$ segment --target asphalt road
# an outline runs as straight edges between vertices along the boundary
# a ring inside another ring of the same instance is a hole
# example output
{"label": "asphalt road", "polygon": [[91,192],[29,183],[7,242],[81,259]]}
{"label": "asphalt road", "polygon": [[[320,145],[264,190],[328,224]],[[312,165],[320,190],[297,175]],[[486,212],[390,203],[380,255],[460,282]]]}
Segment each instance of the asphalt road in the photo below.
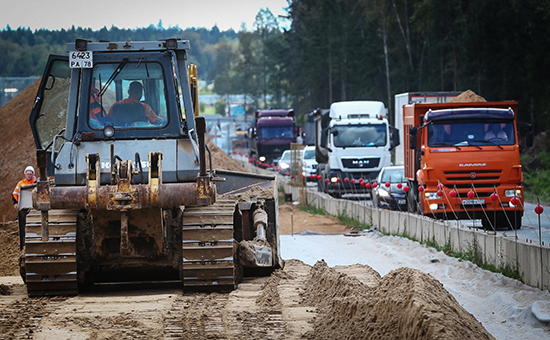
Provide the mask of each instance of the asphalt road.
{"label": "asphalt road", "polygon": [[[528,203],[526,201],[524,215],[522,219],[522,228],[516,232],[519,239],[525,239],[530,240],[533,242],[539,243],[541,238],[545,245],[550,243],[550,206],[543,206],[544,210],[540,217],[540,238],[539,235],[539,215],[534,212],[536,204]],[[474,226],[474,221],[476,227],[481,227],[481,220],[460,220],[459,222],[463,225]],[[515,230],[497,230],[497,234],[501,235],[505,234],[507,236],[515,236]],[[370,197],[364,197],[362,202],[367,205],[372,205],[372,201],[370,201]],[[308,181],[308,188],[311,189],[316,190],[316,184]]]}

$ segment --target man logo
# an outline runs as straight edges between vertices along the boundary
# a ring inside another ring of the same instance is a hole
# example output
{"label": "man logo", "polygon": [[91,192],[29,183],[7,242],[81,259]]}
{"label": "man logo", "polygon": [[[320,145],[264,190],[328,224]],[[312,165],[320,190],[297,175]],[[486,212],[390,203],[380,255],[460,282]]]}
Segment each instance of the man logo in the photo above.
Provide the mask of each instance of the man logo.
{"label": "man logo", "polygon": [[360,167],[364,167],[362,166],[367,165],[369,164],[369,160],[367,159],[363,160],[354,160],[353,159],[352,164],[357,166]]}

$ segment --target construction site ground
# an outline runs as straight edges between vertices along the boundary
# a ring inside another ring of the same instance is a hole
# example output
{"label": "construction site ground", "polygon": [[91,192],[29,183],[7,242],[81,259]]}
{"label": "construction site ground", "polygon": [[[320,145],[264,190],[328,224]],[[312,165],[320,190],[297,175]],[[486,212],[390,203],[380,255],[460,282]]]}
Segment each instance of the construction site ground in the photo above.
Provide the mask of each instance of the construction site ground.
{"label": "construction site ground", "polygon": [[[330,216],[312,215],[299,210],[294,204],[288,203],[279,207],[282,255],[286,266],[266,277],[248,277],[232,292],[203,293],[186,292],[177,286],[118,286],[86,292],[73,296],[29,298],[19,274],[18,228],[10,198],[10,193],[26,165],[36,165],[34,145],[27,120],[38,86],[34,84],[0,109],[0,142],[4,149],[0,166],[0,213],[3,222],[0,227],[0,339],[359,339],[541,339],[550,337],[550,295],[499,275],[483,271],[468,262],[460,262],[412,241],[380,234],[375,231],[358,236],[346,236],[351,230]],[[240,164],[210,144],[213,166],[231,170],[244,170]]]}

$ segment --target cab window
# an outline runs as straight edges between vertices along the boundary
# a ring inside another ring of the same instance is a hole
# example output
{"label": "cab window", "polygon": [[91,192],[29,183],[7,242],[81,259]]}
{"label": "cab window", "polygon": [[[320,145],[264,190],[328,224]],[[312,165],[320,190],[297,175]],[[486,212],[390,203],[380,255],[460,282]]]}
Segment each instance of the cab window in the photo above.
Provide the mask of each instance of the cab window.
{"label": "cab window", "polygon": [[157,128],[166,126],[168,122],[167,104],[164,78],[161,65],[155,62],[126,62],[120,63],[103,63],[95,65],[92,74],[88,115],[88,123],[92,129],[101,129],[106,125],[111,125],[116,128],[129,129]]}

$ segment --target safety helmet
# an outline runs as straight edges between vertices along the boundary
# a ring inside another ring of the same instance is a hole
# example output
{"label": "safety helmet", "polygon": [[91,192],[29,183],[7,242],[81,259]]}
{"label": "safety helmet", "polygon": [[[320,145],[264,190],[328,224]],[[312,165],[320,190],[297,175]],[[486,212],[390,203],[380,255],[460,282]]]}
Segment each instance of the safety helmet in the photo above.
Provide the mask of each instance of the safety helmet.
{"label": "safety helmet", "polygon": [[35,170],[33,166],[27,166],[24,171],[25,175],[27,171],[33,171],[31,172],[35,173]]}

